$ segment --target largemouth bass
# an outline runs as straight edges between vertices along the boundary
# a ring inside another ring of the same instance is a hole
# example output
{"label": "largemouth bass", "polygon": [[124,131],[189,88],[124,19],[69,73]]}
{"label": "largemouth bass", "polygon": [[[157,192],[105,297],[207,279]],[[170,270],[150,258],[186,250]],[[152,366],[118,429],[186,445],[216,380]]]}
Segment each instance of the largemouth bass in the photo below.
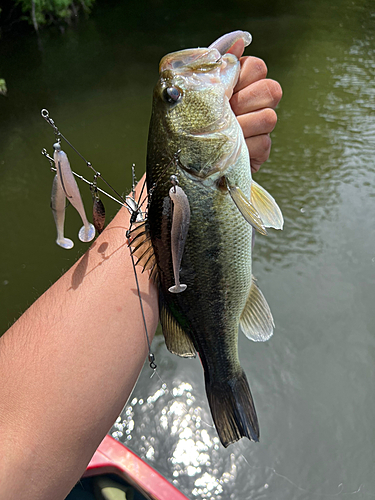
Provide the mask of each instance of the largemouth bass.
{"label": "largemouth bass", "polygon": [[255,441],[259,441],[259,426],[251,392],[238,356],[238,326],[252,340],[265,341],[272,335],[274,324],[268,304],[254,281],[251,262],[253,227],[265,235],[267,226],[282,229],[283,221],[281,212],[273,198],[252,180],[249,155],[241,128],[228,103],[239,76],[240,64],[234,55],[225,53],[238,38],[243,38],[246,46],[252,38],[245,32],[234,32],[219,39],[208,48],[186,49],[165,56],[160,63],[160,77],[154,91],[147,152],[147,181],[149,203],[146,223],[133,231],[133,251],[158,284],[160,319],[167,347],[171,352],[184,357],[199,355],[204,371],[206,391],[213,419],[222,444],[226,447],[244,436]]}

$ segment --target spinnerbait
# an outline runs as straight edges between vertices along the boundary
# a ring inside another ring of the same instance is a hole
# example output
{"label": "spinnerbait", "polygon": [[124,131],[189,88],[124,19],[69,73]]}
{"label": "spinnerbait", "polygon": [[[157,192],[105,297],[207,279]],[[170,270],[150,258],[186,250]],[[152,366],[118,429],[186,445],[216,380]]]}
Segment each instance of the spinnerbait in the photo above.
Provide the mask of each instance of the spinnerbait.
{"label": "spinnerbait", "polygon": [[[130,230],[133,223],[144,221],[140,200],[143,192],[143,186],[138,203],[135,199],[135,187],[134,164],[131,169],[133,177],[132,190],[133,197],[127,196],[123,198],[93,167],[64,136],[59,130],[47,109],[41,109],[41,115],[53,129],[55,134],[54,153],[53,159],[44,147],[42,153],[50,162],[51,170],[57,172],[54,177],[51,198],[51,205],[57,230],[57,238],[56,243],[63,248],[68,249],[72,248],[74,244],[70,239],[64,237],[65,203],[67,198],[78,211],[84,224],[79,233],[81,241],[90,241],[95,237],[95,228],[99,234],[104,230],[105,210],[97,192],[104,194],[114,201],[127,208],[131,215]],[[94,181],[90,182],[82,176],[72,171],[66,154],[61,147],[61,138],[85,161],[86,165],[94,171]],[[93,198],[93,219],[95,227],[87,220],[79,190],[74,177],[78,178],[90,186]],[[157,367],[154,354],[152,353],[139,285],[137,277],[133,255],[131,255],[132,262],[134,269],[137,288],[147,341],[149,366],[155,372]],[[115,193],[119,200],[97,186],[98,177]]]}

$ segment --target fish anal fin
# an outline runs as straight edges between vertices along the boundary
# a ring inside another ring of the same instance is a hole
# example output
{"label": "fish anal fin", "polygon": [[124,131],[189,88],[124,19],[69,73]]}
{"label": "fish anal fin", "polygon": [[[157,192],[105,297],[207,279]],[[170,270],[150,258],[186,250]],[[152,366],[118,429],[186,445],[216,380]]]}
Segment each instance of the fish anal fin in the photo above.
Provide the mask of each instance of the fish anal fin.
{"label": "fish anal fin", "polygon": [[254,341],[261,342],[267,341],[273,334],[274,323],[271,311],[263,294],[256,284],[253,276],[249,295],[245,306],[240,318],[240,327],[246,337]]}
{"label": "fish anal fin", "polygon": [[273,197],[262,187],[254,181],[252,179],[250,202],[255,209],[258,213],[265,227],[270,227],[276,229],[283,229],[283,224],[284,222],[282,213],[279,207]]}
{"label": "fish anal fin", "polygon": [[162,297],[159,302],[160,312],[160,320],[166,345],[169,351],[181,357],[196,357],[196,352],[192,341],[188,335],[179,324],[170,311],[169,307],[165,304]]}
{"label": "fish anal fin", "polygon": [[265,226],[258,212],[251,202],[248,200],[242,191],[238,186],[232,185],[227,181],[229,180],[225,178],[226,182],[227,189],[233,201],[242,215],[248,223],[252,225],[257,231],[264,235],[268,234],[267,233]]}

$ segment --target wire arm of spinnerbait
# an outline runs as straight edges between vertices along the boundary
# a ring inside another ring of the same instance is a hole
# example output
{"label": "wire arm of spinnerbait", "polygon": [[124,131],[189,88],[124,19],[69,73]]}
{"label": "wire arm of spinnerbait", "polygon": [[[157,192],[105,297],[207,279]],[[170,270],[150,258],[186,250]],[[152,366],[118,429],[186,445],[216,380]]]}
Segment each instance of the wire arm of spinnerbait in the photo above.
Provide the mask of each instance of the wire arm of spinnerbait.
{"label": "wire arm of spinnerbait", "polygon": [[[98,191],[122,206],[126,206],[130,212],[130,208],[126,202],[120,201],[102,189],[97,186],[96,187],[97,191]],[[41,152],[41,154],[45,156],[49,161],[51,166],[51,171],[52,171],[56,172],[56,168],[54,166],[54,161],[52,157],[50,156],[45,148],[43,148]],[[72,171],[73,175],[84,182],[90,186],[90,189],[94,184],[94,183],[88,180],[81,175],[76,173],[77,172]]]}
{"label": "wire arm of spinnerbait", "polygon": [[[60,141],[60,137],[77,153],[90,169],[93,170],[94,174],[102,180],[114,193],[121,200],[121,204],[127,207],[130,213],[133,213],[134,209],[127,200],[126,198],[124,199],[122,195],[115,190],[105,179],[92,165],[92,163],[85,158],[70,142],[60,131],[52,118],[51,118],[47,109],[41,109],[41,115],[46,121],[53,129],[57,140]],[[114,198],[98,188],[98,190],[115,201],[120,202]],[[83,181],[91,184],[89,181],[85,180],[81,177]],[[79,174],[74,174],[74,171],[73,174],[80,178]]]}

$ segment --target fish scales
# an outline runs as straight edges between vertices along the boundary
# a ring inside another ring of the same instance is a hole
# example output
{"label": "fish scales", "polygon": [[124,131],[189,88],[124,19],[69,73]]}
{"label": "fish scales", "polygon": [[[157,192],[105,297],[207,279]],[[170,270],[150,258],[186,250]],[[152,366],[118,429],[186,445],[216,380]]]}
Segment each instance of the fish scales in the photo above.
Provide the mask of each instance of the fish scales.
{"label": "fish scales", "polygon": [[[160,179],[159,184],[165,184],[163,195],[156,198],[153,193],[149,214],[149,223],[152,228],[153,243],[159,268],[163,291],[171,308],[180,311],[180,315],[184,317],[186,330],[192,338],[196,348],[205,364],[213,374],[220,373],[228,377],[239,371],[237,343],[239,318],[244,308],[251,284],[251,227],[246,223],[228,195],[219,190],[208,187],[180,175],[180,185],[188,197],[191,209],[191,219],[180,272],[181,281],[187,284],[187,290],[181,294],[171,295],[165,291],[173,281],[172,260],[170,254],[170,227],[168,223],[171,209],[168,196],[169,178],[175,171],[173,166],[168,169],[163,165],[164,178]],[[217,335],[220,339],[220,350],[215,340]],[[155,180],[161,173],[155,170]],[[163,218],[162,213],[166,214],[166,205],[168,216]]]}

